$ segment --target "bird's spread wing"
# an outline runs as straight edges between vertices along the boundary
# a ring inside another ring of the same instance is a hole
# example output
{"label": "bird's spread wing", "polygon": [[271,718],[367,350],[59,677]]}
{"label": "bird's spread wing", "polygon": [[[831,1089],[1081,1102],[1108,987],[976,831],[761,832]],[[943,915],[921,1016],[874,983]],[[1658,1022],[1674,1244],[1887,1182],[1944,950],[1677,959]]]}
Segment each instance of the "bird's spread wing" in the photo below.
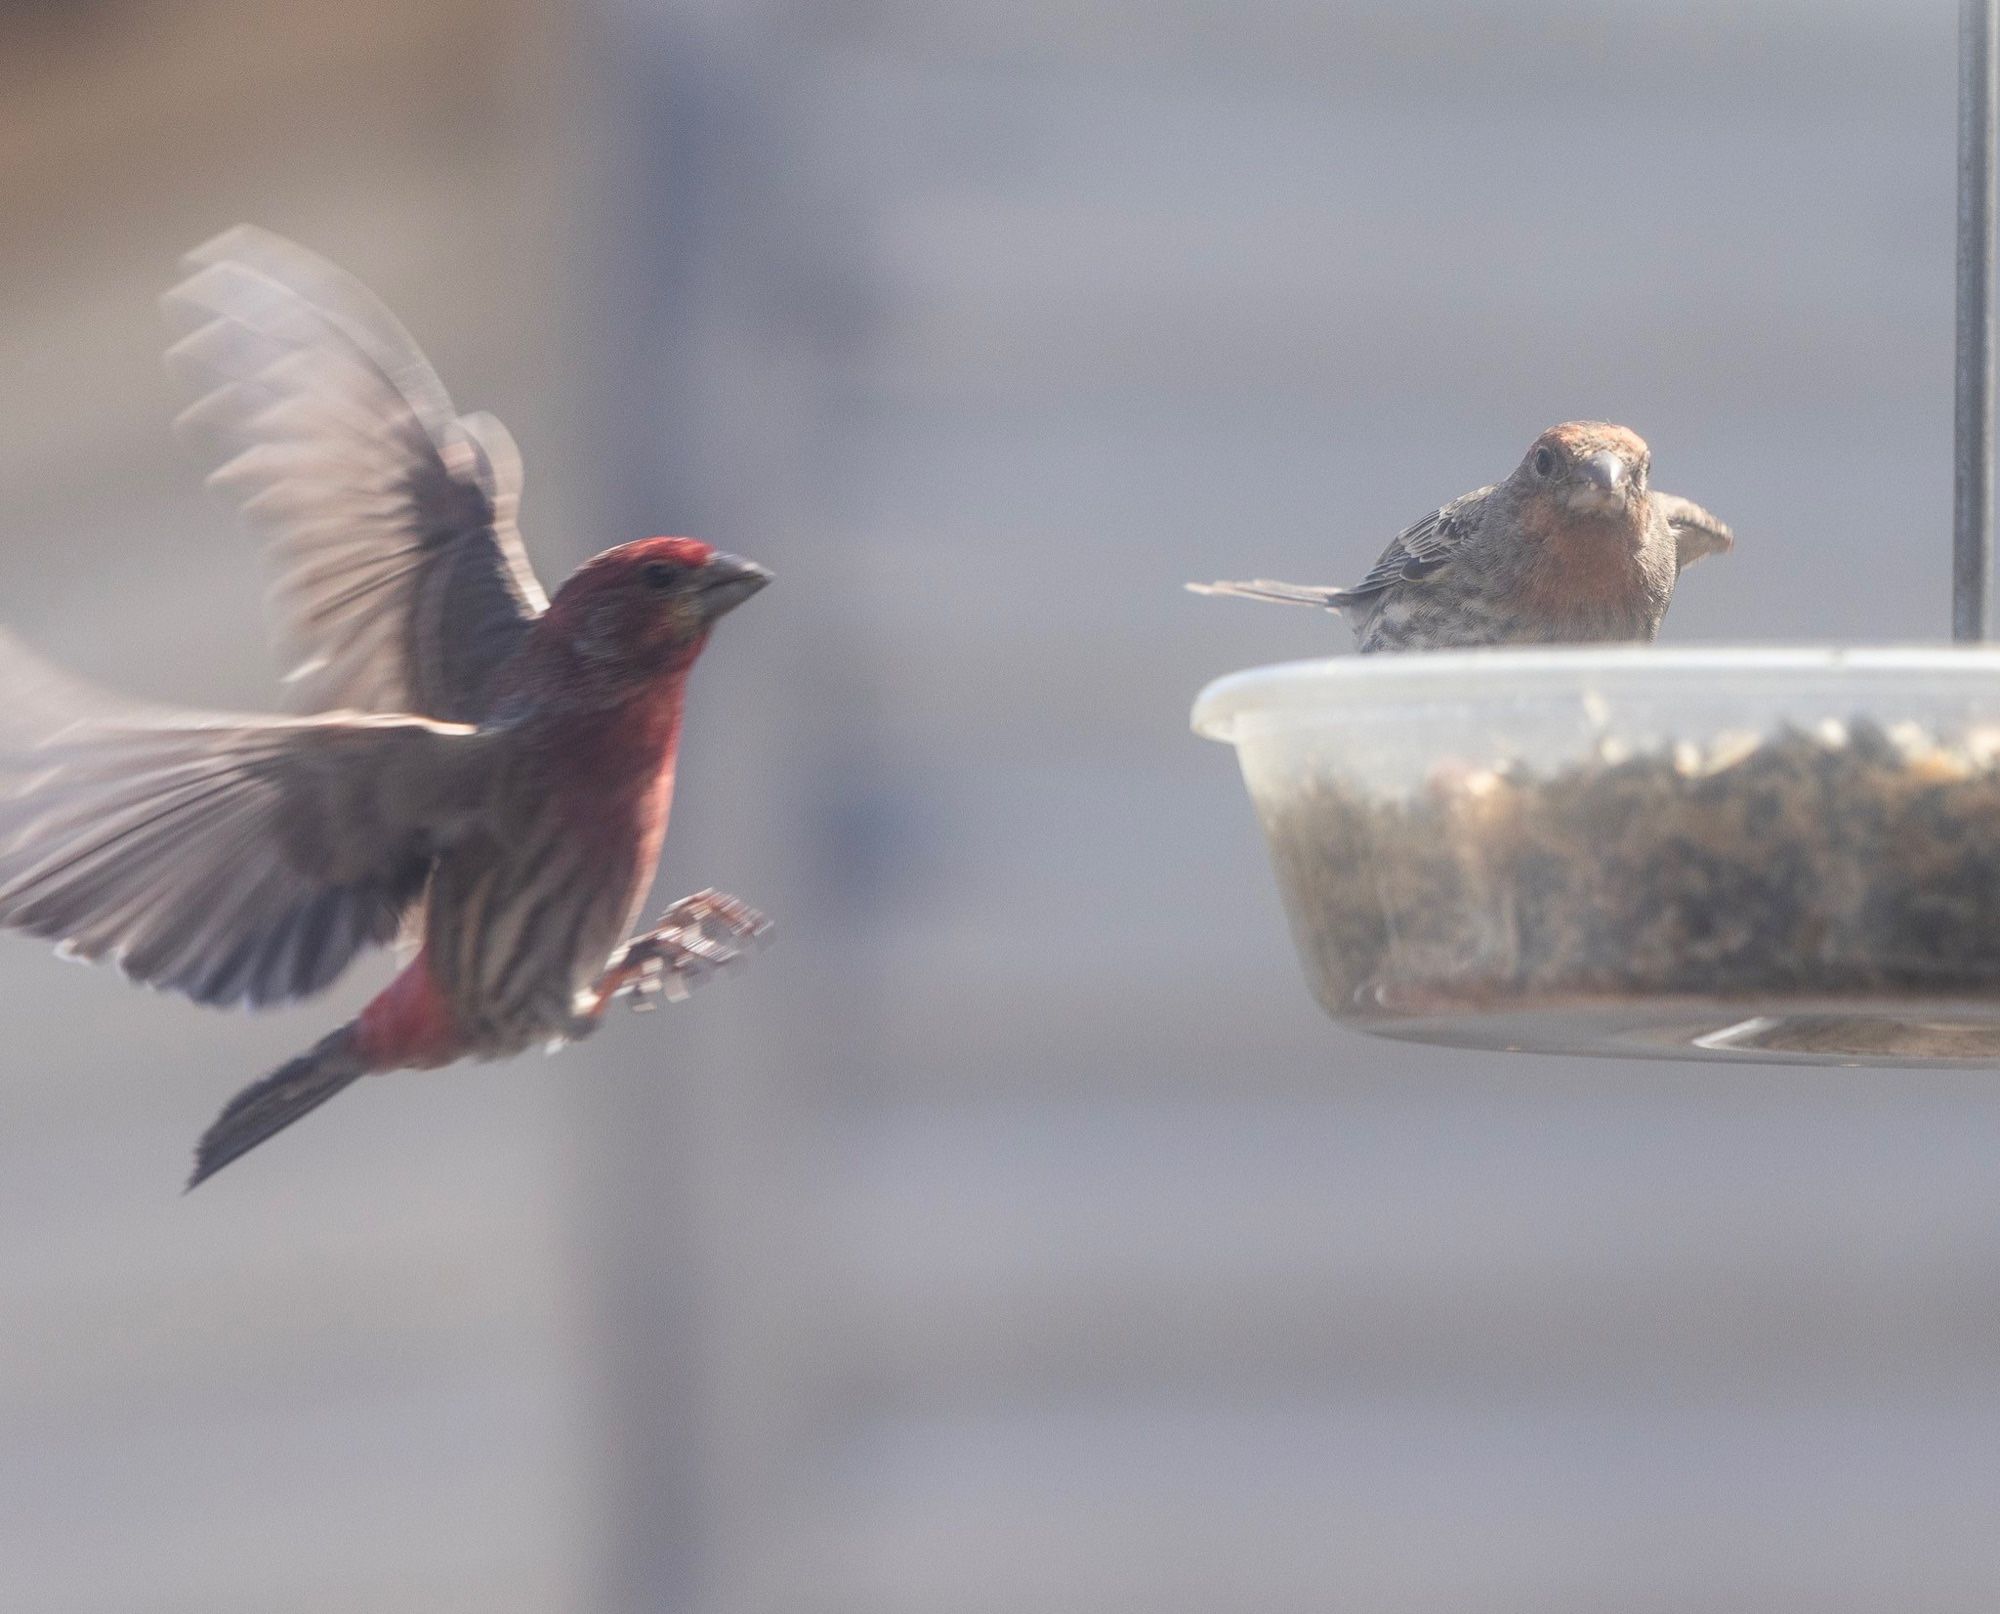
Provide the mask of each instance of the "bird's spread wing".
{"label": "bird's spread wing", "polygon": [[204,390],[181,422],[222,460],[210,480],[232,490],[270,557],[273,627],[299,710],[413,711],[448,721],[474,722],[486,715],[491,678],[547,603],[517,534],[520,459],[505,429],[489,415],[458,416],[432,368],[399,322],[358,282],[302,247],[246,225],[226,232],[189,255],[189,276],[164,299],[169,316],[190,329],[169,351],[169,364]]}
{"label": "bird's spread wing", "polygon": [[1706,555],[1725,553],[1733,549],[1733,534],[1728,526],[1701,507],[1684,498],[1656,492],[1653,497],[1656,510],[1667,523],[1675,539],[1678,566],[1681,570]]}
{"label": "bird's spread wing", "polygon": [[114,959],[132,977],[206,1003],[259,1005],[306,995],[328,985],[359,950],[393,937],[403,911],[422,891],[433,857],[483,790],[487,751],[482,737],[461,726],[350,713],[316,718],[264,718],[179,711],[128,704],[68,679],[0,635],[0,908],[0,924],[58,942],[75,957]]}
{"label": "bird's spread wing", "polygon": [[1396,584],[1432,576],[1449,561],[1476,524],[1477,513],[1490,487],[1462,497],[1429,514],[1399,534],[1360,583],[1350,588],[1294,584],[1265,579],[1185,585],[1192,592],[1316,606],[1336,611],[1364,601]]}

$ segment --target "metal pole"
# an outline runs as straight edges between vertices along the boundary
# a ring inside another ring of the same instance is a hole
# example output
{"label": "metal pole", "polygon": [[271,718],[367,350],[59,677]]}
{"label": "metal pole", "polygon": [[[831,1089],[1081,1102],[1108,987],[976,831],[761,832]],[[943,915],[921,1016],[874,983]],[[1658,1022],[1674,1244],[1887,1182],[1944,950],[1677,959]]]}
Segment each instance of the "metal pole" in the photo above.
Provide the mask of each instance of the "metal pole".
{"label": "metal pole", "polygon": [[1995,385],[1993,278],[1996,206],[1996,34],[2000,34],[2000,0],[1961,0],[1959,117],[1953,635],[1957,641],[1983,641],[1988,635],[1992,606],[1994,553]]}

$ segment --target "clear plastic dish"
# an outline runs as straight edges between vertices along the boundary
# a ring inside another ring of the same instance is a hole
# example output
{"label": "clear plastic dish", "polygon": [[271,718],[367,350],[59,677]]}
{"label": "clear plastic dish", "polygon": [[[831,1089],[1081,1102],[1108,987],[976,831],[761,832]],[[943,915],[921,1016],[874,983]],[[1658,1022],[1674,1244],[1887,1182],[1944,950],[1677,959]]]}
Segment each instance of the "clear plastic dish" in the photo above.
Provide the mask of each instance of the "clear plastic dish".
{"label": "clear plastic dish", "polygon": [[1212,683],[1193,709],[1196,732],[1233,744],[1262,823],[1301,960],[1317,999],[1338,1022],[1377,1034],[1471,1048],[1905,1067],[2000,1062],[2000,649],[1795,650],[1620,647],[1355,657],[1254,669]]}

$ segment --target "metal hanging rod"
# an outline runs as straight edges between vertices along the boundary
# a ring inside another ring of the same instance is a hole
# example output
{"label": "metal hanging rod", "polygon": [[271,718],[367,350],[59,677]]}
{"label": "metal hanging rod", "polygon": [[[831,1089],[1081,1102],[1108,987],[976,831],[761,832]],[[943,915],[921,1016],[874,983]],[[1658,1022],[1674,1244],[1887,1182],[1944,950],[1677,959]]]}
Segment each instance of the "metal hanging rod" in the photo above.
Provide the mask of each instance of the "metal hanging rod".
{"label": "metal hanging rod", "polygon": [[1995,361],[1994,268],[1996,176],[1996,33],[2000,33],[2000,0],[1961,0],[1958,168],[1953,615],[1953,639],[1972,642],[1990,637],[1994,589]]}

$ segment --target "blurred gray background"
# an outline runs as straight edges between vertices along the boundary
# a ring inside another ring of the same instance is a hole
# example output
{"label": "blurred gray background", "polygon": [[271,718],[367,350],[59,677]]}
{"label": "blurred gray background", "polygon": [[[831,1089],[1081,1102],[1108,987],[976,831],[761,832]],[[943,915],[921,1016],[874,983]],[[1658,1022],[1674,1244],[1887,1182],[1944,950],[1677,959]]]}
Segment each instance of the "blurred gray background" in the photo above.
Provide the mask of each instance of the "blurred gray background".
{"label": "blurred gray background", "polygon": [[370,1083],[183,1201],[189,1144],[225,1097],[343,1016],[384,974],[365,967],[327,1002],[254,1020],[202,1011],[0,939],[0,1609],[31,1614],[1317,1614],[1321,1611],[1991,1611],[2000,1594],[2000,1085],[1994,1077],[1545,1062],[1410,1049],[1336,1033],[1306,997],[1231,757],[1185,732],[1190,698],[1215,673],[1347,646],[1330,620],[1183,595],[1182,579],[1244,572],[1342,582],[1433,503],[1507,472],[1539,428],[1575,415],[1624,420],[1652,441],[1658,481],[1723,513],[1742,547],[1687,578],[1668,641],[1939,639],[1947,624],[1954,7],[1883,0],[1444,0],[501,0],[345,0],[343,5],[44,0],[0,10],[0,619],[92,676],[159,696],[252,707],[272,701],[248,549],[172,439],[153,303],[183,249],[242,218],[300,237],[375,284],[424,341],[460,400],[508,419],[527,451],[529,540],[548,580],[608,542],[685,530],[769,562],[781,581],[724,630],[699,672],[661,899],[714,882],[778,916],[777,944],[739,977],[563,1056]]}

